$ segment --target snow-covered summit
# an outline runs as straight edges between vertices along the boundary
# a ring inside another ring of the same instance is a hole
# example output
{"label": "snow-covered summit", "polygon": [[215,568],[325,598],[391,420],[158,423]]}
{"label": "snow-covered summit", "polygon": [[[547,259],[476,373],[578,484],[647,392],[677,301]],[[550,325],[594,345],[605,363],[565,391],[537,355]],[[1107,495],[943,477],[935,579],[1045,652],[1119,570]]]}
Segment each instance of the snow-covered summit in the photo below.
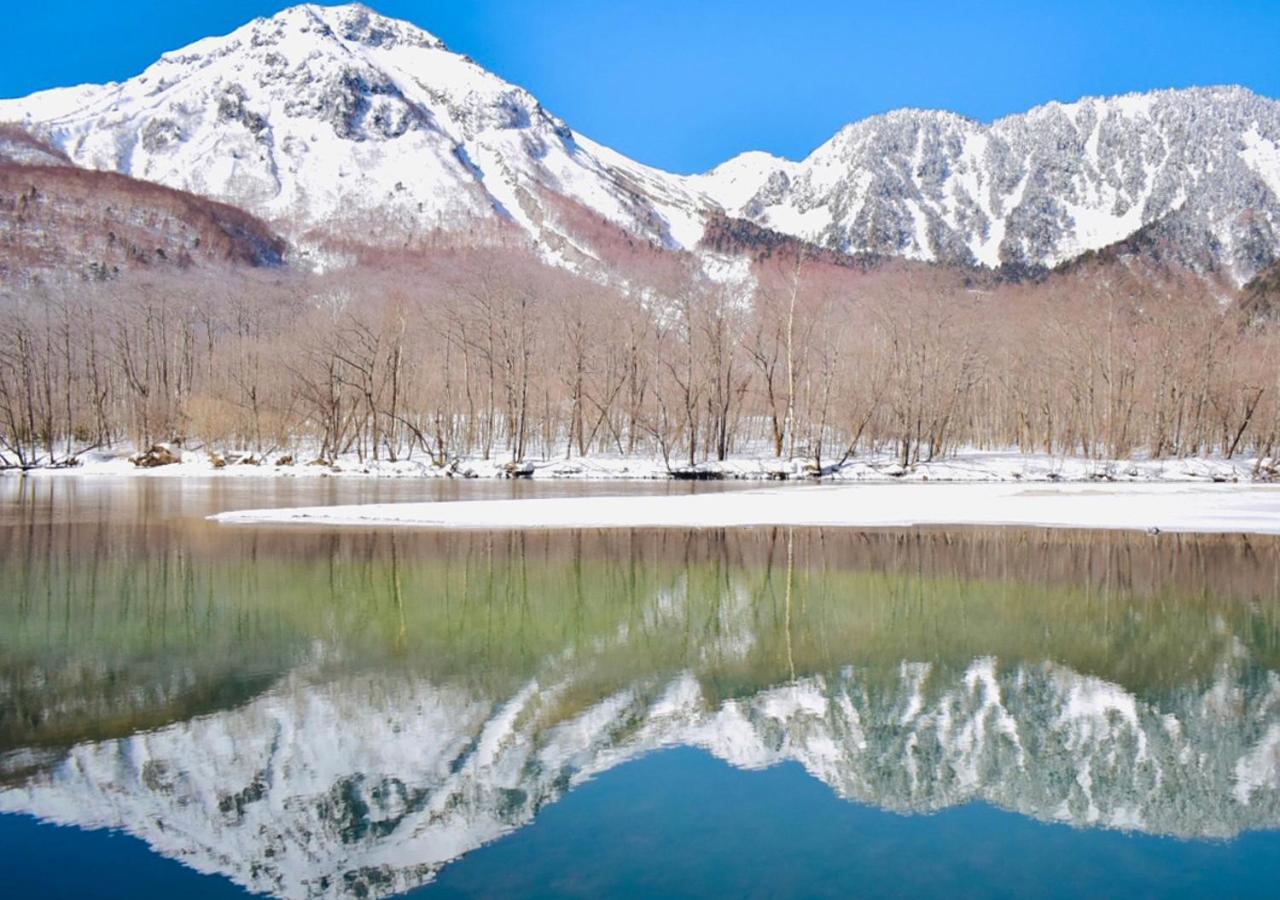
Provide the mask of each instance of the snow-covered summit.
{"label": "snow-covered summit", "polygon": [[[295,237],[316,231],[334,237],[399,246],[437,228],[466,228],[492,218],[523,229],[535,240],[556,243],[555,196],[586,207],[604,219],[665,246],[686,246],[701,236],[694,210],[702,201],[681,191],[678,179],[662,179],[635,163],[618,170],[611,155],[583,142],[525,90],[505,82],[416,26],[381,16],[360,5],[329,7],[302,5],[167,54],[141,74],[122,83],[45,91],[20,100],[0,101],[0,120],[17,121],[85,167],[114,170],[239,205],[269,220]],[[637,178],[664,181],[654,190],[637,189]]]}

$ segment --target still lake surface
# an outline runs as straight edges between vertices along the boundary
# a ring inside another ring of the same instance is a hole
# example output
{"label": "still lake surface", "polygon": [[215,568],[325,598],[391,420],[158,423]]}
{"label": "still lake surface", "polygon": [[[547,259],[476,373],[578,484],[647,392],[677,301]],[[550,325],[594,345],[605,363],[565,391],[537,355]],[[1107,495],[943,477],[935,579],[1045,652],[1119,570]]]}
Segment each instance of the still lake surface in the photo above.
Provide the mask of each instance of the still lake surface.
{"label": "still lake surface", "polygon": [[0,844],[6,897],[182,897],[579,896],[1274,896],[1280,870],[1280,539],[1010,529],[432,532],[213,526],[203,516],[226,509],[327,503],[690,490],[696,486],[311,480],[0,478]]}

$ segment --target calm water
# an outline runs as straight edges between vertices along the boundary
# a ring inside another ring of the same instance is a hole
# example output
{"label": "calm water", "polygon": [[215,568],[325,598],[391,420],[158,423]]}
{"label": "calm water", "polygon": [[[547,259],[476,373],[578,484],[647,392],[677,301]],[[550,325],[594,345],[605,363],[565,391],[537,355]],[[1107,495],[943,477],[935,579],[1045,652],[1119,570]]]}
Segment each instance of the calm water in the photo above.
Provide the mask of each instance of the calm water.
{"label": "calm water", "polygon": [[465,483],[0,479],[0,839],[6,896],[230,897],[253,892],[283,897],[474,896],[1274,896],[1280,866],[1280,540],[1003,530],[456,533],[217,527],[203,520],[210,511],[251,506],[691,488]]}

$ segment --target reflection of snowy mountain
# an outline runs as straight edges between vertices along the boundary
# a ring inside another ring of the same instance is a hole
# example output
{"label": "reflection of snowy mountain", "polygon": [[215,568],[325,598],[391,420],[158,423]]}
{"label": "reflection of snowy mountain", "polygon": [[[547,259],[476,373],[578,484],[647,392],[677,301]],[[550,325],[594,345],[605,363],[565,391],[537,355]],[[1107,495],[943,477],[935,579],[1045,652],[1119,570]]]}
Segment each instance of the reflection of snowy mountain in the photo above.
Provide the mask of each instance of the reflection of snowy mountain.
{"label": "reflection of snowy mountain", "polygon": [[444,863],[532,820],[540,807],[584,780],[652,749],[676,744],[698,746],[738,767],[756,768],[794,759],[844,798],[904,812],[923,812],[978,799],[1037,818],[1185,836],[1229,836],[1246,829],[1280,826],[1280,678],[1239,658],[1224,660],[1212,688],[1176,693],[1157,707],[1110,683],[1052,664],[1007,669],[985,657],[954,673],[924,663],[905,663],[894,673],[849,669],[714,703],[694,674],[640,682],[583,706],[573,678],[533,681],[507,699],[400,676],[360,676],[316,685],[296,675],[247,705],[121,740],[79,744],[47,771],[0,793],[0,811],[27,812],[58,823],[124,829],[200,871],[222,873],[252,889],[289,897],[392,894],[429,880]]}

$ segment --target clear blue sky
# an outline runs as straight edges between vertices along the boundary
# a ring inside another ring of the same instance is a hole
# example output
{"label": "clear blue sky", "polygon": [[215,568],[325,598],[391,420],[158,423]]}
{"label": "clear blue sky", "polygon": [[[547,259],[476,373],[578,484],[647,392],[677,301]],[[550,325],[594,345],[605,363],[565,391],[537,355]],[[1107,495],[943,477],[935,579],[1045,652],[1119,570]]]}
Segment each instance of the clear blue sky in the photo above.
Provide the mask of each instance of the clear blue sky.
{"label": "clear blue sky", "polygon": [[[847,122],[901,106],[944,108],[986,121],[1051,100],[1165,87],[1238,83],[1267,96],[1280,97],[1280,0],[1265,2],[1003,2],[819,2],[815,0],[472,0],[373,0],[378,11],[415,22],[507,79],[525,86],[578,131],[646,163],[677,171],[701,171],[743,150],[760,149],[799,159]],[[45,87],[129,77],[165,51],[291,5],[280,0],[10,0],[0,63],[0,96],[18,96]]]}

